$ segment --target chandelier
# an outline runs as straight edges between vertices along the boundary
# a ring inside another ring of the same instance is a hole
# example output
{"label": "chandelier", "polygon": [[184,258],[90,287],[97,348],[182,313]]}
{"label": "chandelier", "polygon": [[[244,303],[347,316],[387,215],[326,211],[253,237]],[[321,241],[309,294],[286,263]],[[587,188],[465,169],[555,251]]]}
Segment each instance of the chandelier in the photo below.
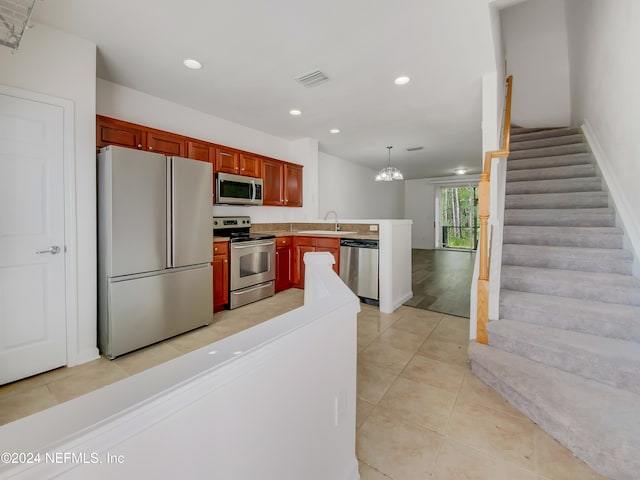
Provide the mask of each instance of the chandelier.
{"label": "chandelier", "polygon": [[396,168],[391,166],[390,153],[393,146],[387,146],[389,159],[388,160],[388,166],[381,169],[375,178],[376,181],[384,181],[403,180],[403,176],[401,172]]}

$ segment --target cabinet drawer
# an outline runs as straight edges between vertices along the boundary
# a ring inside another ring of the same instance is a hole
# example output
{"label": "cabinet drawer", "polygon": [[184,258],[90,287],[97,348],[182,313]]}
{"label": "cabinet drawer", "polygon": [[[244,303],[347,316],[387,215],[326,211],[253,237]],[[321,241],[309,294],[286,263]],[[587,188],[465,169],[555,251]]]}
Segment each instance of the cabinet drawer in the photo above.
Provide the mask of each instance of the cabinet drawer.
{"label": "cabinet drawer", "polygon": [[292,245],[292,237],[277,237],[276,240],[276,246],[279,247],[284,246],[288,246]]}
{"label": "cabinet drawer", "polygon": [[340,239],[338,238],[332,238],[316,237],[315,240],[316,244],[314,244],[318,247],[333,248],[340,248]]}
{"label": "cabinet drawer", "polygon": [[214,242],[213,245],[213,255],[219,255],[228,254],[229,250],[229,246],[228,242]]}

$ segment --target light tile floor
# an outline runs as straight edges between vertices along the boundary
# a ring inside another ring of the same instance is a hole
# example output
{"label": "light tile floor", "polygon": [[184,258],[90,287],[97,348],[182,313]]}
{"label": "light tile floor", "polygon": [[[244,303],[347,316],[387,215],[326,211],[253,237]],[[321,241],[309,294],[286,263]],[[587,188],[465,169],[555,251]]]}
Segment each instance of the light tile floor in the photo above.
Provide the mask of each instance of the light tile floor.
{"label": "light tile floor", "polygon": [[[468,319],[404,306],[392,314],[382,314],[377,308],[362,304],[362,311],[358,317],[357,450],[362,480],[455,480],[459,479],[492,480],[589,480],[602,478],[510,405],[472,374],[467,357]],[[103,358],[72,368],[62,368],[0,387],[0,425],[50,407],[166,361],[300,306],[303,301],[302,290],[291,289],[263,301],[234,310],[217,313],[213,324],[111,361]]]}

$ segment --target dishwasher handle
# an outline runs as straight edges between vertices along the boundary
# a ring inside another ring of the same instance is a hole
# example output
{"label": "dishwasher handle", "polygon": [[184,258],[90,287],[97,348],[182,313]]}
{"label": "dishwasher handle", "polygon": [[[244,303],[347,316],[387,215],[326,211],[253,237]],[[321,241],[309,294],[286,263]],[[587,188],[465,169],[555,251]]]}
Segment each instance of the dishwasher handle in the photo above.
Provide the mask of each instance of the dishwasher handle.
{"label": "dishwasher handle", "polygon": [[340,247],[362,248],[373,249],[378,249],[378,240],[356,239],[340,239]]}

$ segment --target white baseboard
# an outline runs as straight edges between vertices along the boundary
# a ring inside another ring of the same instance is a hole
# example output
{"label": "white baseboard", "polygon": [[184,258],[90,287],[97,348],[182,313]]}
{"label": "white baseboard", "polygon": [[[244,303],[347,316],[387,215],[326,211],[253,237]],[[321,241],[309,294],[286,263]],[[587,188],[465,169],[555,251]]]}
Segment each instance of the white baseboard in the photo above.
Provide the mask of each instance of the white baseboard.
{"label": "white baseboard", "polygon": [[601,146],[589,121],[585,119],[581,127],[588,143],[589,143],[598,167],[606,184],[615,208],[622,223],[621,228],[622,226],[632,251],[634,255],[636,268],[640,259],[640,225],[638,222],[636,213],[637,209],[632,208],[624,194],[618,181],[611,168],[611,164],[607,156]]}

